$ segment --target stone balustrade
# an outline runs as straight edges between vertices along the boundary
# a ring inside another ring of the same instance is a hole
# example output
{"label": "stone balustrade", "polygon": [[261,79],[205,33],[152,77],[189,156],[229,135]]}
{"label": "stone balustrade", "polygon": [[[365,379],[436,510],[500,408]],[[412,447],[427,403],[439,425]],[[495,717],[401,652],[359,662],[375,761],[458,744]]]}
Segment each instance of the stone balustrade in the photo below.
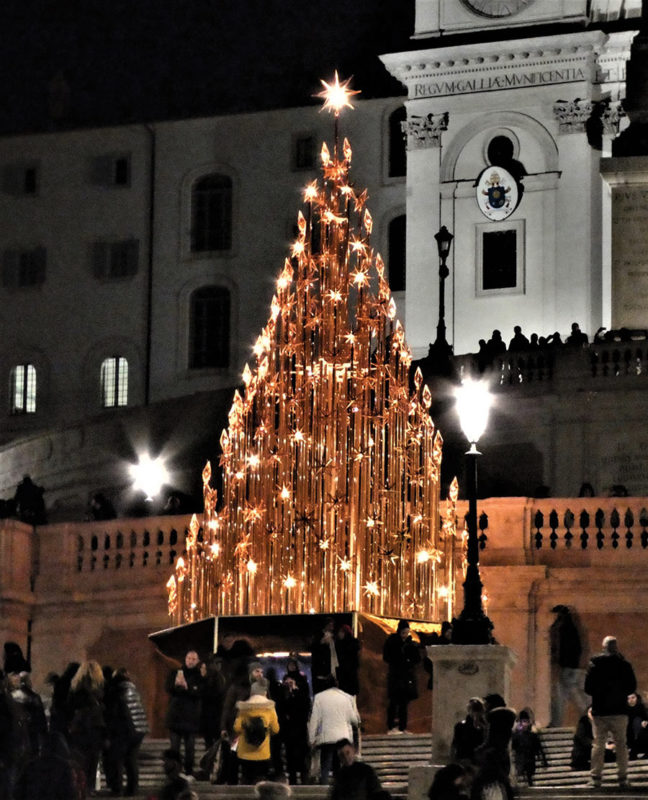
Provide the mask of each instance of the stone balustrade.
{"label": "stone balustrade", "polygon": [[[563,346],[503,353],[485,368],[484,374],[493,378],[493,388],[519,386],[532,387],[547,390],[547,383],[564,380],[572,384],[591,384],[594,389],[603,381],[607,383],[611,380],[626,381],[623,385],[643,385],[648,375],[648,338],[626,341],[618,341],[592,343],[583,347]],[[480,374],[477,357],[473,354],[464,354],[455,359],[458,373],[463,376]]]}

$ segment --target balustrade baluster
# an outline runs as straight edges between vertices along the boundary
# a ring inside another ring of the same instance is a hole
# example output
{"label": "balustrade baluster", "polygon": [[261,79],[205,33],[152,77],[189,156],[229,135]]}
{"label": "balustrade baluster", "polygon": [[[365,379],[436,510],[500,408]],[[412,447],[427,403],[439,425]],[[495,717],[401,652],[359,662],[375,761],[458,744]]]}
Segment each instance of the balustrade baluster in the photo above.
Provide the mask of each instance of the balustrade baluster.
{"label": "balustrade baluster", "polygon": [[625,513],[624,520],[624,524],[626,528],[626,532],[625,536],[626,542],[626,546],[628,549],[632,548],[633,540],[634,535],[632,529],[634,525],[634,516],[630,508],[628,508]]}
{"label": "balustrade baluster", "polygon": [[564,536],[565,541],[565,545],[568,550],[572,545],[573,535],[571,532],[574,522],[574,515],[568,508],[564,515],[564,527],[566,528],[566,532]]}
{"label": "balustrade baluster", "polygon": [[617,531],[620,524],[620,516],[616,508],[614,508],[610,516],[610,524],[612,528],[611,541],[612,539],[612,546],[614,549],[618,548],[618,541],[620,537]]}
{"label": "balustrade baluster", "polygon": [[534,517],[534,524],[536,528],[536,532],[534,536],[535,546],[538,550],[542,548],[543,540],[543,536],[542,529],[544,525],[544,516],[540,510],[537,510]]}
{"label": "balustrade baluster", "polygon": [[587,549],[589,537],[587,530],[590,524],[590,517],[586,510],[583,509],[580,514],[579,521],[580,526],[582,530],[580,535],[581,549]]}
{"label": "balustrade baluster", "polygon": [[559,525],[559,518],[557,513],[555,509],[552,509],[549,516],[549,526],[551,530],[551,533],[549,537],[550,541],[550,547],[555,550],[557,545],[558,537],[556,531]]}
{"label": "balustrade baluster", "polygon": [[605,515],[602,509],[599,508],[595,515],[595,524],[597,528],[596,539],[597,543],[597,547],[599,550],[603,548],[604,544],[604,536],[603,529],[605,522]]}

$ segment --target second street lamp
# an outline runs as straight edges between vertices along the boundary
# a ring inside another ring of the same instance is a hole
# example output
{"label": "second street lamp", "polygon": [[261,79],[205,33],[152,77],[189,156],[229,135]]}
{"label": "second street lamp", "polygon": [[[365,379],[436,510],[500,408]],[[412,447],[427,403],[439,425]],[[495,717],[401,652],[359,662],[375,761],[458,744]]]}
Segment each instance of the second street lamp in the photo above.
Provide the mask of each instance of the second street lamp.
{"label": "second street lamp", "polygon": [[477,448],[477,443],[486,429],[492,398],[485,383],[474,381],[464,381],[456,394],[458,412],[462,429],[470,444],[470,448],[467,452],[467,492],[469,504],[467,519],[468,535],[467,566],[464,584],[464,607],[459,617],[453,620],[452,642],[458,644],[490,644],[493,640],[492,633],[493,625],[484,612],[482,602],[482,585],[479,572],[479,545],[477,533],[477,459],[480,454]]}

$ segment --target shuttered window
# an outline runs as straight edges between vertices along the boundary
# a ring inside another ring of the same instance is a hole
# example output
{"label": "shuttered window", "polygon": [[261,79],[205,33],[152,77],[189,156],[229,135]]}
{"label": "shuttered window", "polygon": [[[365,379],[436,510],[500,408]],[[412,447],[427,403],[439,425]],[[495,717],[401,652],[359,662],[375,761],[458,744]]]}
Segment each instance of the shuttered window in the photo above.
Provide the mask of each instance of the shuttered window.
{"label": "shuttered window", "polygon": [[128,278],[137,273],[139,264],[139,241],[135,239],[113,242],[93,242],[91,256],[93,273],[96,278],[106,280],[116,280]]}
{"label": "shuttered window", "polygon": [[2,267],[2,284],[4,288],[15,289],[34,287],[43,284],[46,278],[47,252],[43,246],[27,250],[9,249],[4,251]]}

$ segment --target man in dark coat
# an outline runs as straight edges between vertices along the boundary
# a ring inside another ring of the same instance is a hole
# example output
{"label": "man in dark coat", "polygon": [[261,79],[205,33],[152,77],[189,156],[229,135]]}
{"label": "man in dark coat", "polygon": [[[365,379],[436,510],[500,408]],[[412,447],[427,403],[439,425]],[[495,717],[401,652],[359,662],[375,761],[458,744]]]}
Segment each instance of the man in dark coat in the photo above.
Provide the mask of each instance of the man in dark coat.
{"label": "man in dark coat", "polygon": [[166,718],[166,724],[170,732],[170,738],[171,750],[180,752],[180,739],[184,739],[184,770],[187,775],[192,774],[194,761],[195,747],[195,737],[199,730],[201,714],[201,700],[204,680],[200,672],[200,660],[196,651],[191,650],[186,653],[182,668],[169,674],[167,681],[166,688],[171,696]]}
{"label": "man in dark coat", "polygon": [[585,680],[584,691],[592,697],[592,723],[594,739],[592,753],[591,784],[595,787],[600,786],[608,733],[612,735],[615,744],[619,783],[622,788],[627,787],[628,752],[626,738],[628,719],[627,696],[636,690],[636,679],[632,666],[619,652],[616,637],[606,636],[603,641],[603,652],[591,659]]}
{"label": "man in dark coat", "polygon": [[342,739],[336,743],[336,747],[340,766],[334,776],[334,780],[329,793],[329,800],[371,800],[381,792],[381,784],[374,770],[370,765],[356,760],[356,748],[349,739]]}
{"label": "man in dark coat", "polygon": [[579,715],[583,714],[588,705],[587,699],[582,690],[582,672],[579,668],[582,654],[581,638],[574,618],[567,606],[560,604],[551,609],[557,616],[550,629],[551,657],[554,674],[553,678],[550,727],[558,727],[562,725],[566,704],[570,699],[576,705]]}
{"label": "man in dark coat", "polygon": [[387,687],[388,691],[387,725],[389,734],[395,734],[407,732],[408,706],[409,702],[418,696],[415,667],[420,660],[419,648],[411,638],[408,620],[401,619],[398,624],[396,633],[391,634],[385,642],[383,650],[383,659],[388,665]]}

